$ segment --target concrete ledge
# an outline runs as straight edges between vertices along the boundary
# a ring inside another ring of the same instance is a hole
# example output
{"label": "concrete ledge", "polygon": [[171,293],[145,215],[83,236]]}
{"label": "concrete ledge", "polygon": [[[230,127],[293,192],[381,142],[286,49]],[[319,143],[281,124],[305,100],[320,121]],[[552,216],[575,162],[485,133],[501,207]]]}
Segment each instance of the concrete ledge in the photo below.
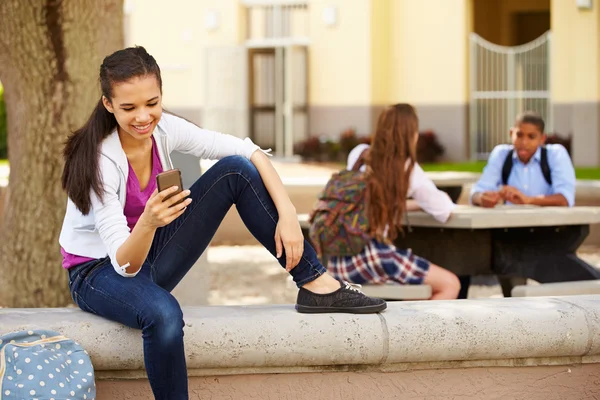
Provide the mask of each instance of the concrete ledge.
{"label": "concrete ledge", "polygon": [[550,283],[535,285],[522,285],[516,286],[512,289],[511,294],[514,297],[552,296],[592,295],[593,294],[600,295],[600,280],[590,280],[586,281],[575,281]]}
{"label": "concrete ledge", "polygon": [[[337,314],[305,315],[297,313],[292,305],[196,307],[184,307],[186,353],[190,375],[227,375],[245,373],[279,373],[369,369],[379,371],[462,367],[470,366],[551,365],[597,363],[600,359],[600,295],[553,298],[524,298],[390,303],[387,311],[374,315],[355,315]],[[99,378],[137,378],[144,377],[141,332],[75,309],[0,309],[0,333],[37,328],[53,329],[76,340],[89,351]]]}

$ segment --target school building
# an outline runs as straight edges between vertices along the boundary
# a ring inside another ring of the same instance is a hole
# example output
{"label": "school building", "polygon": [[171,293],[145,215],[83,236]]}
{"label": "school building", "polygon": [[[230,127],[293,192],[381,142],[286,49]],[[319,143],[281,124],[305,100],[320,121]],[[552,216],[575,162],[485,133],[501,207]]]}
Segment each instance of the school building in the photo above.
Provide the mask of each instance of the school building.
{"label": "school building", "polygon": [[573,136],[572,151],[576,166],[600,165],[600,2],[589,0],[187,0],[125,0],[125,45],[142,44],[157,58],[163,72],[165,106],[207,128],[252,138],[259,145],[272,148],[281,156],[292,156],[294,143],[314,134],[335,137],[349,127],[364,135],[371,133],[382,106],[397,102],[410,102],[418,108],[422,129],[433,129],[446,149],[445,156],[450,160],[484,159],[495,144],[508,141],[508,131],[518,111],[533,108],[546,118],[547,132]]}

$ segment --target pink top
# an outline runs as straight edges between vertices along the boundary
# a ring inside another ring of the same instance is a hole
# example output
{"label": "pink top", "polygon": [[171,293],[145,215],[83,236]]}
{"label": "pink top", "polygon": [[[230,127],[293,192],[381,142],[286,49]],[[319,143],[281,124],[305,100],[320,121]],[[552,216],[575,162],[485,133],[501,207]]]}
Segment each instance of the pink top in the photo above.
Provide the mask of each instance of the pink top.
{"label": "pink top", "polygon": [[[128,163],[129,168],[126,191],[126,200],[124,209],[124,213],[129,228],[131,232],[143,212],[146,203],[156,188],[156,176],[163,171],[154,137],[152,137],[153,144],[152,155],[152,172],[146,188],[141,191],[139,181],[130,163]],[[61,247],[61,253],[63,256],[63,268],[67,269],[82,263],[93,260],[93,258],[85,257],[68,253]]]}

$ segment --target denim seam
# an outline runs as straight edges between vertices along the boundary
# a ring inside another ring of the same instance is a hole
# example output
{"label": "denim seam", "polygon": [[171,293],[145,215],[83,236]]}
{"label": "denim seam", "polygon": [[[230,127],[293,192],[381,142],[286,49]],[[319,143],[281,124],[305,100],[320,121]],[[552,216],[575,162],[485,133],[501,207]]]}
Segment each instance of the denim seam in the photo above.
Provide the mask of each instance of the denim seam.
{"label": "denim seam", "polygon": [[[105,266],[105,261],[103,261],[99,262],[94,266],[92,268],[86,275],[85,277],[81,279],[81,280],[86,282],[89,286],[95,289],[93,285],[91,285],[91,284],[88,279],[89,279],[92,273],[100,268],[100,267]],[[108,265],[111,266],[110,262]],[[81,275],[79,274],[78,274],[79,276]]]}
{"label": "denim seam", "polygon": [[309,277],[304,279],[301,281],[296,283],[297,287],[301,287],[306,284],[313,281],[323,274],[326,271],[321,271],[321,270],[317,268],[315,274]]}
{"label": "denim seam", "polygon": [[81,274],[78,273],[75,277],[72,282],[69,283],[69,288],[71,292],[73,292],[75,291],[72,289],[77,287],[76,283],[80,283],[81,279]]}
{"label": "denim seam", "polygon": [[79,308],[81,308],[80,303],[79,305],[80,302],[84,304],[90,311],[92,313],[98,315],[97,311],[89,305],[77,291],[74,291],[74,297],[76,297],[76,301],[74,298],[74,300]]}
{"label": "denim seam", "polygon": [[[138,310],[134,307],[129,304],[124,302],[120,302],[115,299],[107,293],[99,288],[96,288],[86,281],[85,283],[94,291],[101,295],[105,300],[107,300],[112,303],[120,306],[124,306],[130,310],[136,315],[137,315]],[[132,278],[122,278],[125,279],[134,279]],[[78,293],[77,292],[77,296],[81,297],[83,299]],[[87,306],[87,302],[83,301],[85,302]],[[92,309],[91,306],[90,309]]]}

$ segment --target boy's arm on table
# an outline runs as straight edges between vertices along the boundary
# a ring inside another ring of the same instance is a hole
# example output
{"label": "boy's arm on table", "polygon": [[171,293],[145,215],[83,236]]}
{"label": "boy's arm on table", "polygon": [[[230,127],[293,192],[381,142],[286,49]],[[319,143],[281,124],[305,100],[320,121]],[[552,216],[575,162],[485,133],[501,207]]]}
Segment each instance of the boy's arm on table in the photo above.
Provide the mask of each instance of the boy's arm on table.
{"label": "boy's arm on table", "polygon": [[500,201],[500,196],[498,192],[498,187],[501,181],[502,168],[506,155],[498,145],[493,150],[490,155],[487,163],[483,170],[481,177],[472,188],[469,197],[469,201],[472,205],[492,207]]}

